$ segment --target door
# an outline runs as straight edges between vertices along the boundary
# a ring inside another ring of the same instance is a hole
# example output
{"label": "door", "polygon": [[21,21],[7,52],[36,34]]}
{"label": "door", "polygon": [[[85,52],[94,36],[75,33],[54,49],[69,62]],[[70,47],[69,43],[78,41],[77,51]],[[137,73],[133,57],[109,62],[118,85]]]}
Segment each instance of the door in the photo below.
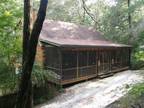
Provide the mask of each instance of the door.
{"label": "door", "polygon": [[111,67],[110,64],[110,52],[108,51],[99,51],[98,58],[98,75],[102,75],[110,73],[111,68],[110,70]]}

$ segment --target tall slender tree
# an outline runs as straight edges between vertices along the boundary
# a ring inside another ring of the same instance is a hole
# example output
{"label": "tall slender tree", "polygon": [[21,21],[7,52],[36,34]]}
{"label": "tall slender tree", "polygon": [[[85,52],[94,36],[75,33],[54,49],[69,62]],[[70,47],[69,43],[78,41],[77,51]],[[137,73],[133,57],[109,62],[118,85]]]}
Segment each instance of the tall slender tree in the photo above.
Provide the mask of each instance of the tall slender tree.
{"label": "tall slender tree", "polygon": [[128,0],[128,17],[129,29],[131,29],[132,25],[131,18],[130,5],[130,0]]}
{"label": "tall slender tree", "polygon": [[32,86],[31,75],[34,62],[36,53],[36,49],[38,41],[38,40],[42,27],[46,14],[47,4],[48,4],[48,0],[41,0],[40,3],[39,12],[38,10],[37,18],[32,29],[31,34],[30,31],[30,0],[24,0],[24,19],[23,36],[23,56],[22,71],[21,78],[20,82],[18,95],[17,98],[16,108],[32,108],[33,106],[32,100],[33,100],[32,90]]}
{"label": "tall slender tree", "polygon": [[26,51],[28,47],[28,43],[30,35],[30,0],[24,0],[24,16],[23,29],[23,57],[22,59],[23,61],[22,60],[23,64],[26,58],[26,54],[27,56],[26,52],[28,51]]}
{"label": "tall slender tree", "polygon": [[131,0],[129,0],[127,1],[128,7],[128,19],[129,31],[128,44],[132,43],[131,42],[132,34],[132,30],[131,32],[132,28],[132,20],[131,16],[130,7]]}

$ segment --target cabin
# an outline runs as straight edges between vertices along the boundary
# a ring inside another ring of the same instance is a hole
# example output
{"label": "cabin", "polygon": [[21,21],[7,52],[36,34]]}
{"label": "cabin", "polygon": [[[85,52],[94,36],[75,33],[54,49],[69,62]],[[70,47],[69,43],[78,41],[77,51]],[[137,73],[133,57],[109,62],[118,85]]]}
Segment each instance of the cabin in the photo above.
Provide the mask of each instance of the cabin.
{"label": "cabin", "polygon": [[45,20],[42,30],[40,35],[38,48],[37,51],[37,59],[42,62],[42,64],[45,70],[49,70],[47,71],[53,73],[57,76],[58,82],[59,84],[63,85],[85,80],[92,78],[110,75],[120,71],[129,69],[130,67],[131,50],[131,46],[122,44],[115,43],[104,38],[101,33],[90,27],[88,27],[71,23],[66,22],[49,20]]}

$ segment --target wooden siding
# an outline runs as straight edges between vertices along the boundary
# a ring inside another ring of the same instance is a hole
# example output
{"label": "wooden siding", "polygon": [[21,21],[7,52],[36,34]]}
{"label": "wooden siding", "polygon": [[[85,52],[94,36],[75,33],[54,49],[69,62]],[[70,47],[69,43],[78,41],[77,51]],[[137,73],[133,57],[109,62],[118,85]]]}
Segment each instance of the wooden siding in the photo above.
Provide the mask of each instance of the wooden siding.
{"label": "wooden siding", "polygon": [[45,59],[44,52],[44,46],[37,45],[39,46],[37,46],[36,59],[36,63],[41,66],[43,66],[44,60]]}

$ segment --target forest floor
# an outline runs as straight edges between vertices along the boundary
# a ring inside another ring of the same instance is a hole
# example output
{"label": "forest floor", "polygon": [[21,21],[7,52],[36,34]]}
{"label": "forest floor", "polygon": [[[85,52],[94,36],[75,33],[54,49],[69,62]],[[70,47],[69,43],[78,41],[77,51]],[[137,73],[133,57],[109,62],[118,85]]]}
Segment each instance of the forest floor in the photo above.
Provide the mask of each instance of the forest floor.
{"label": "forest floor", "polygon": [[35,108],[103,108],[110,104],[119,99],[127,93],[131,88],[133,84],[139,83],[143,81],[143,76],[140,74],[143,72],[139,71],[133,71],[127,70],[129,71],[124,71],[116,74],[110,77],[102,79],[95,79],[77,84],[70,87],[64,89],[64,92],[59,95],[53,99],[48,102],[41,105],[36,106]]}

